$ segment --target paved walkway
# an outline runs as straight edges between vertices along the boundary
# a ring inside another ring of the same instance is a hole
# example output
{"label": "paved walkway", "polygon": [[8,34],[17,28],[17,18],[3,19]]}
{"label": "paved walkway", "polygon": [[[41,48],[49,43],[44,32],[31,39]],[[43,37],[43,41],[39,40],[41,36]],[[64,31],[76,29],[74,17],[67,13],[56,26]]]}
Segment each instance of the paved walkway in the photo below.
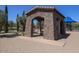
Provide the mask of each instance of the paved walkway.
{"label": "paved walkway", "polygon": [[0,38],[0,52],[79,52],[79,32],[69,32],[70,34],[70,36],[65,39],[59,40],[60,41],[46,40],[42,38],[44,37],[37,37],[33,38],[27,37],[21,37],[23,36],[8,38]]}
{"label": "paved walkway", "polygon": [[25,37],[19,36],[20,40],[21,39],[32,41],[40,43],[52,45],[57,46],[63,47],[66,43],[65,39],[64,41],[62,40],[57,40],[59,41],[45,39],[41,36],[39,37]]}

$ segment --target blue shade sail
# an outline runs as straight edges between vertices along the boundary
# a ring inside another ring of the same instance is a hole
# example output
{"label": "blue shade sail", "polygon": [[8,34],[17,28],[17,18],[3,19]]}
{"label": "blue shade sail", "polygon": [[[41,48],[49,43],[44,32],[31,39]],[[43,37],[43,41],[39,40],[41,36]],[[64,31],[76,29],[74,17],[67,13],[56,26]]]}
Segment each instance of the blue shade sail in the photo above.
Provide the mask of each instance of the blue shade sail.
{"label": "blue shade sail", "polygon": [[64,20],[64,22],[68,23],[77,22],[74,20],[70,17],[66,17]]}

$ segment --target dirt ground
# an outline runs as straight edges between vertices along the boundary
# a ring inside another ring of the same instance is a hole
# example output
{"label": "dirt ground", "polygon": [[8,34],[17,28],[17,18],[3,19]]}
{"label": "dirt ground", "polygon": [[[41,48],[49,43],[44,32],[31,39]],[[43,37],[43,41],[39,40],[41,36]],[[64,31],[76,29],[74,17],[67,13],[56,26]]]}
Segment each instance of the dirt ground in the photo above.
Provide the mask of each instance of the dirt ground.
{"label": "dirt ground", "polygon": [[33,38],[20,36],[8,38],[0,38],[0,52],[3,53],[13,53],[11,52],[15,53],[13,52],[17,53],[17,52],[21,53],[26,52],[24,53],[29,52],[35,53],[33,52],[37,53],[38,51],[39,53],[43,52],[41,53],[45,52],[49,53],[50,51],[50,53],[55,52],[62,52],[60,53],[69,52],[78,52],[79,54],[79,32],[67,32],[71,34],[65,39],[57,40],[59,41],[46,40],[41,37],[37,37]]}

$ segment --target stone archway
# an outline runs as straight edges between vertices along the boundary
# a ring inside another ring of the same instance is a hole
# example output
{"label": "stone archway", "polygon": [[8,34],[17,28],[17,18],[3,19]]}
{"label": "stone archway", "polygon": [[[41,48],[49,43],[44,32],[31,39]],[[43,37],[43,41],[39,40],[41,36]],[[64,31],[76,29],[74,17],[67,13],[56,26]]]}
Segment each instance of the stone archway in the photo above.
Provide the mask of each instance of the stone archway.
{"label": "stone archway", "polygon": [[39,36],[43,36],[44,23],[44,18],[39,16],[38,16],[34,18],[33,18],[31,22],[32,22],[31,25],[31,35],[32,37]]}
{"label": "stone archway", "polygon": [[[32,27],[33,23],[33,20],[36,19],[37,19],[38,23],[39,21],[40,27],[40,34],[38,35],[44,35],[42,36],[46,39],[49,39],[54,40],[59,38],[60,37],[59,34],[60,36],[59,29],[56,28],[60,26],[59,25],[62,25],[60,24],[59,24],[58,20],[57,22],[56,19],[59,18],[59,21],[62,19],[63,22],[62,23],[64,24],[64,19],[65,17],[54,8],[43,8],[37,7],[39,8],[36,8],[32,10],[26,14],[27,16],[26,27],[25,32],[27,37],[33,37],[33,25]],[[65,33],[64,26],[64,25],[60,27],[60,28],[64,28],[62,29],[63,31],[61,32]],[[57,26],[55,25],[58,24]],[[42,25],[42,26],[41,27],[41,25]],[[42,28],[43,28],[43,29],[42,30]]]}

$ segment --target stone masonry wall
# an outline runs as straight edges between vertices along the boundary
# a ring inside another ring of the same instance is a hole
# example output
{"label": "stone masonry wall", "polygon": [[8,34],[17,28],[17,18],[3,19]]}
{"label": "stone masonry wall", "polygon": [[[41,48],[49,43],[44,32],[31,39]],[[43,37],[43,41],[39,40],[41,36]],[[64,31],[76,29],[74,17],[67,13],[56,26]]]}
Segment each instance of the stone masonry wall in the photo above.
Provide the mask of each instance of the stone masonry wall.
{"label": "stone masonry wall", "polygon": [[53,17],[53,13],[49,12],[37,12],[27,17],[26,25],[26,29],[25,32],[27,37],[31,37],[31,27],[32,19],[34,19],[34,18],[39,16],[44,18],[44,34],[43,32],[44,35],[43,36],[44,38],[54,40],[54,30]]}

